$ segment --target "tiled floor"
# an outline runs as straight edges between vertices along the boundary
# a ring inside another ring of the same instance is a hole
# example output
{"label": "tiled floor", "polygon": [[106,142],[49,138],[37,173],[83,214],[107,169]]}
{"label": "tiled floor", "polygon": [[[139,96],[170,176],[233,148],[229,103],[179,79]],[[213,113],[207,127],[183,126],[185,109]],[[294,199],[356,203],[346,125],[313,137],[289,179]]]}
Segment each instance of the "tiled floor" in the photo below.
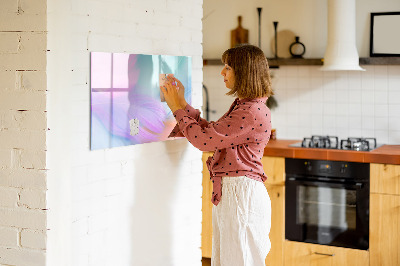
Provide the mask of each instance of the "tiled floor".
{"label": "tiled floor", "polygon": [[204,258],[203,256],[202,261],[202,266],[211,266],[211,259],[209,258]]}

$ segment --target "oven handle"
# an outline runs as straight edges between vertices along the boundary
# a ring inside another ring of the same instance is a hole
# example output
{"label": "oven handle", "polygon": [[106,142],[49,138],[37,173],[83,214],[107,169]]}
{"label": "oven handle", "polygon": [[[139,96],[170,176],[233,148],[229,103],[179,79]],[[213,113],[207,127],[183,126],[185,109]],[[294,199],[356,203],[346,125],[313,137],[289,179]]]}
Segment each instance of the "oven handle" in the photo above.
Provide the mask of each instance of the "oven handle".
{"label": "oven handle", "polygon": [[331,184],[335,185],[339,185],[347,187],[356,189],[360,189],[363,187],[363,183],[361,182],[352,183],[340,182],[324,181],[326,182],[319,180],[313,181],[305,180],[301,178],[292,177],[288,177],[287,180],[288,181],[292,181],[306,185],[314,185],[323,184],[327,185]]}

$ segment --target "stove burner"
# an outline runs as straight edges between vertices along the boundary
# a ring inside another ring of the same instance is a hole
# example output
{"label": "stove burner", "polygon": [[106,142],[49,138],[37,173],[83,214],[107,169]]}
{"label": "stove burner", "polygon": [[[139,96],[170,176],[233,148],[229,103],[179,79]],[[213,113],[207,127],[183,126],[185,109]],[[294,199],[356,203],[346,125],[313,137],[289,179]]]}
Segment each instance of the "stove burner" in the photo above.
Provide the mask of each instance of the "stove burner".
{"label": "stove burner", "polygon": [[316,148],[325,148],[338,149],[338,137],[334,136],[320,136],[314,135],[310,138],[304,138],[301,144],[301,147]]}
{"label": "stove burner", "polygon": [[368,151],[372,149],[375,149],[377,146],[376,138],[347,138],[349,139],[345,139],[341,140],[341,149],[348,150],[364,151]]}

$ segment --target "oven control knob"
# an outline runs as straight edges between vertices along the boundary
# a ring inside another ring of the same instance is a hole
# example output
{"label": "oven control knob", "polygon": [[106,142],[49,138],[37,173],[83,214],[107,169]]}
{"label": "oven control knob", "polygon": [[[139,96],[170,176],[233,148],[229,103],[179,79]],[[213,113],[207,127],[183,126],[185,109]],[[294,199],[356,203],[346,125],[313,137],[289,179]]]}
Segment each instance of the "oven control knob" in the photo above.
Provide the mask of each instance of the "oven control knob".
{"label": "oven control knob", "polygon": [[341,174],[344,174],[345,173],[347,168],[347,164],[342,164],[340,171]]}
{"label": "oven control knob", "polygon": [[311,162],[305,162],[305,166],[307,171],[311,171],[312,169]]}

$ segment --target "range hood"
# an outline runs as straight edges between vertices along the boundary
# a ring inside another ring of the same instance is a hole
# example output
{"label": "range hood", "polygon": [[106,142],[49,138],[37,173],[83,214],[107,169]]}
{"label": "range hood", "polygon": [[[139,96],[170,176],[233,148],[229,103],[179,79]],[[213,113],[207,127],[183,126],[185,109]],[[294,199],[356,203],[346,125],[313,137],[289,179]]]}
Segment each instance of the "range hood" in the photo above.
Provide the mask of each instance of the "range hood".
{"label": "range hood", "polygon": [[327,47],[325,52],[323,65],[319,70],[326,71],[334,71],[347,70],[366,71],[359,66],[359,57],[356,46],[356,24],[355,17],[356,13],[355,6],[356,8],[355,0],[328,0],[328,40]]}

